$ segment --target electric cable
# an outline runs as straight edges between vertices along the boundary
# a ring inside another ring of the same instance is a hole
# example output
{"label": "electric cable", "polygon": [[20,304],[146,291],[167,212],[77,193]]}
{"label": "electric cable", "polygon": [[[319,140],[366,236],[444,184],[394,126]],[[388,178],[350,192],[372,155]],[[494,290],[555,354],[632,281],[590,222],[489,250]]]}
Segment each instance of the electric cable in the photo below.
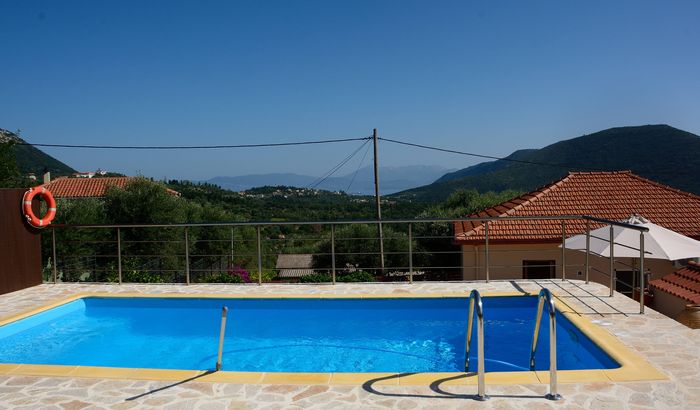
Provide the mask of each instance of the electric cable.
{"label": "electric cable", "polygon": [[363,137],[359,138],[331,139],[325,140],[288,142],[278,143],[243,144],[231,145],[204,145],[182,146],[129,146],[107,145],[83,145],[61,144],[30,143],[26,142],[14,144],[19,145],[41,147],[66,148],[97,149],[122,149],[145,150],[174,150],[197,149],[219,149],[242,148],[249,148],[272,147],[288,146],[307,145],[348,142],[366,140],[372,137]]}
{"label": "electric cable", "polygon": [[481,158],[498,160],[533,165],[555,167],[570,169],[573,168],[590,171],[602,171],[599,169],[563,164],[558,164],[523,160],[479,154],[456,150],[452,149],[448,149],[418,144],[386,138],[380,137],[378,139],[383,141],[430,150],[463,155]]}
{"label": "electric cable", "polygon": [[354,182],[359,171],[361,167],[362,166],[371,146],[368,144],[366,144],[367,146],[362,158],[358,165],[357,169],[353,175],[353,176],[345,191],[347,193],[349,193],[350,188]]}
{"label": "electric cable", "polygon": [[365,145],[369,143],[371,137],[366,139],[364,143],[362,144],[355,150],[332,168],[321,177],[317,179],[314,183],[310,184],[309,188],[314,189],[317,187],[331,176],[340,169],[358,153]]}

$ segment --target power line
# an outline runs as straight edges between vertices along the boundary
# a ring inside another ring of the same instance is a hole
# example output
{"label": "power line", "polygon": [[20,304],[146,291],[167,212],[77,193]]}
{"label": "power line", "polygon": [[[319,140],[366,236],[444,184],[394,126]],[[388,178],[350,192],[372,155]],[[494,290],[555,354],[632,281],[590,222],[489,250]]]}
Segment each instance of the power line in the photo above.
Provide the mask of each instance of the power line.
{"label": "power line", "polygon": [[204,145],[182,146],[128,146],[106,145],[81,145],[63,144],[23,143],[18,143],[15,145],[20,145],[40,147],[69,148],[92,149],[122,149],[145,150],[175,150],[198,149],[218,149],[249,148],[272,147],[307,145],[335,143],[369,140],[371,137],[362,137],[360,138],[330,139],[326,140],[306,141],[275,143],[248,144],[228,145]]}
{"label": "power line", "polygon": [[309,187],[313,189],[317,187],[321,184],[336,172],[339,170],[357,154],[365,145],[369,143],[369,138],[367,138],[363,144],[362,144],[355,150],[347,156],[322,176],[312,183]]}
{"label": "power line", "polygon": [[359,171],[364,162],[365,159],[368,153],[370,148],[370,144],[364,144],[368,146],[367,147],[364,153],[362,158],[359,163],[357,168],[352,178],[345,191],[345,192],[349,192],[350,188],[354,182]]}
{"label": "power line", "polygon": [[456,150],[436,147],[412,143],[380,137],[377,139],[397,144],[415,147],[425,149],[474,157],[520,163],[533,165],[555,167],[570,169],[575,168],[590,171],[601,171],[599,169],[563,164],[549,163],[514,159],[505,157],[501,157],[479,154]]}

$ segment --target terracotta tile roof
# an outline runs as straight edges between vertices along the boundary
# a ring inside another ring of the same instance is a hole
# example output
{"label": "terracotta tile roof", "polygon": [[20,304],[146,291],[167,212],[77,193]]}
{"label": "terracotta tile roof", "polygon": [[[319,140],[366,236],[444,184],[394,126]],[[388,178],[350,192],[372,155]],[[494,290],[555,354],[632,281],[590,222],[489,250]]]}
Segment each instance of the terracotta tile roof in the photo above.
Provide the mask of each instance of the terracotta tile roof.
{"label": "terracotta tile roof", "polygon": [[[586,215],[613,220],[625,220],[632,214],[638,214],[659,225],[700,241],[700,196],[675,189],[638,176],[629,171],[614,172],[573,172],[558,181],[470,216],[475,217]],[[504,243],[526,242],[533,243],[561,242],[561,221],[550,220],[528,221],[499,221],[489,223],[489,242]],[[455,241],[463,244],[484,242],[484,228],[481,222],[457,222],[455,226]],[[567,236],[583,233],[587,228],[584,220],[566,220]],[[591,230],[603,226],[591,222]]]}
{"label": "terracotta tile roof", "polygon": [[650,286],[656,290],[660,290],[681,298],[691,303],[700,304],[700,264],[693,262],[689,262],[689,265],[659,279],[650,282]]}
{"label": "terracotta tile roof", "polygon": [[[141,177],[106,177],[104,178],[60,178],[43,185],[57,198],[95,198],[104,197],[108,187],[113,186],[123,188],[130,182]],[[174,195],[179,196],[178,192],[168,189],[168,191]]]}

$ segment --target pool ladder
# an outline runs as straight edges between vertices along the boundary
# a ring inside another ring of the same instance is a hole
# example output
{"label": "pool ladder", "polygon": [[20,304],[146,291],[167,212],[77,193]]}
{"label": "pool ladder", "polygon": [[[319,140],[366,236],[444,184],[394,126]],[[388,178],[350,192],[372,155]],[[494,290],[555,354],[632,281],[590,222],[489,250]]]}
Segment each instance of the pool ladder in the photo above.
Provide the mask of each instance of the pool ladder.
{"label": "pool ladder", "polygon": [[550,400],[561,400],[562,396],[557,393],[557,354],[556,331],[556,311],[554,301],[551,293],[548,289],[544,288],[539,292],[538,299],[538,306],[534,332],[532,341],[530,359],[530,370],[535,371],[535,357],[537,346],[541,320],[544,306],[546,305],[549,318],[550,359],[550,392],[545,397]]}
{"label": "pool ladder", "polygon": [[466,337],[466,349],[465,372],[469,372],[470,350],[472,336],[473,322],[473,318],[476,307],[477,323],[477,358],[478,364],[477,368],[478,392],[474,399],[481,401],[485,401],[490,398],[485,392],[484,333],[484,323],[483,306],[480,294],[475,288],[470,294],[468,325]]}
{"label": "pool ladder", "polygon": [[226,325],[228,309],[227,306],[222,306],[222,313],[220,329],[220,335],[219,339],[218,352],[216,366],[216,371],[220,371],[222,367],[222,358],[224,341]]}
{"label": "pool ladder", "polygon": [[[538,296],[538,307],[534,331],[531,348],[530,363],[530,370],[535,371],[535,356],[540,328],[540,324],[544,305],[546,305],[549,316],[550,340],[550,392],[545,397],[550,400],[561,400],[562,396],[557,393],[557,369],[556,346],[556,312],[554,302],[551,293],[548,289],[542,289]],[[475,400],[484,401],[490,398],[485,392],[485,369],[484,346],[484,322],[483,305],[479,291],[475,289],[470,292],[470,298],[468,324],[466,338],[466,347],[465,372],[469,371],[471,341],[472,337],[473,322],[474,312],[477,316],[477,358],[478,362],[477,369],[478,390]]]}

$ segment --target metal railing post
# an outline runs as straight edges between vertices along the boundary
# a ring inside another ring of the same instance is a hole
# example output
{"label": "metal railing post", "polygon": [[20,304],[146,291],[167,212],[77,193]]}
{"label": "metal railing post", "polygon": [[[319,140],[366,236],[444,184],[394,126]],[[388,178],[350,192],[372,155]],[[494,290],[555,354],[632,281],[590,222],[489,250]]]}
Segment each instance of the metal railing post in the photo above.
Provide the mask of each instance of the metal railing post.
{"label": "metal railing post", "polygon": [[487,221],[484,226],[485,240],[485,279],[487,283],[490,281],[490,272],[489,249],[489,224]]}
{"label": "metal railing post", "polygon": [[412,233],[412,225],[410,222],[408,225],[408,249],[409,255],[408,253],[409,263],[409,283],[413,283],[413,255],[412,238],[413,240]]}
{"label": "metal railing post", "polygon": [[589,262],[590,250],[590,221],[586,219],[586,243],[585,266],[585,283],[589,285],[590,260]]}
{"label": "metal railing post", "polygon": [[184,235],[185,243],[185,262],[186,284],[190,286],[190,270],[189,249],[188,229],[189,228],[185,227],[185,237]]}
{"label": "metal railing post", "polygon": [[484,401],[490,398],[485,392],[485,368],[484,345],[484,318],[482,301],[478,290],[473,289],[470,294],[470,298],[468,322],[466,338],[465,367],[465,372],[469,372],[470,350],[472,336],[473,322],[473,318],[476,307],[477,323],[477,370],[478,392],[474,399]]}
{"label": "metal railing post", "polygon": [[[640,273],[640,314],[644,314],[645,305],[644,304],[644,298],[645,294],[644,293],[645,281],[644,274],[645,276],[644,269],[644,254],[645,252],[644,233],[643,230],[640,234],[640,267],[639,265]],[[634,287],[633,290],[634,293]]]}
{"label": "metal railing post", "polygon": [[332,261],[331,259],[332,265],[332,284],[335,285],[336,283],[336,265],[335,244],[335,225],[331,225],[331,255]]}
{"label": "metal railing post", "polygon": [[235,228],[231,227],[230,234],[230,265],[233,266],[234,262],[234,229]]}
{"label": "metal railing post", "polygon": [[258,279],[258,284],[262,286],[262,258],[261,235],[261,228],[259,225],[256,227],[257,247],[257,257]]}
{"label": "metal railing post", "polygon": [[222,314],[221,321],[219,342],[218,349],[218,353],[216,365],[216,371],[220,371],[222,367],[222,361],[223,347],[225,335],[226,322],[227,318],[228,309],[225,305],[222,308]]}
{"label": "metal railing post", "polygon": [[52,265],[53,283],[56,284],[57,282],[57,269],[56,248],[56,244],[55,229],[52,229],[52,251],[53,261]]}
{"label": "metal railing post", "polygon": [[562,280],[563,282],[566,278],[566,244],[565,246],[566,232],[565,222],[563,219],[561,223],[562,233],[561,258],[562,262]]}
{"label": "metal railing post", "polygon": [[123,281],[122,262],[121,241],[121,237],[120,228],[117,228],[117,248],[118,276],[118,283],[121,285]]}
{"label": "metal railing post", "polygon": [[530,357],[530,370],[535,371],[535,358],[543,309],[546,304],[549,318],[550,360],[550,369],[549,373],[550,379],[550,393],[544,396],[550,400],[561,400],[562,396],[557,391],[558,386],[557,379],[557,349],[556,326],[556,313],[555,304],[551,292],[547,289],[543,287],[538,296],[538,305]]}
{"label": "metal railing post", "polygon": [[615,288],[615,284],[616,276],[614,268],[614,228],[611,224],[610,229],[609,240],[610,252],[609,259],[610,257],[609,263],[610,285],[610,292],[609,296],[613,298]]}

